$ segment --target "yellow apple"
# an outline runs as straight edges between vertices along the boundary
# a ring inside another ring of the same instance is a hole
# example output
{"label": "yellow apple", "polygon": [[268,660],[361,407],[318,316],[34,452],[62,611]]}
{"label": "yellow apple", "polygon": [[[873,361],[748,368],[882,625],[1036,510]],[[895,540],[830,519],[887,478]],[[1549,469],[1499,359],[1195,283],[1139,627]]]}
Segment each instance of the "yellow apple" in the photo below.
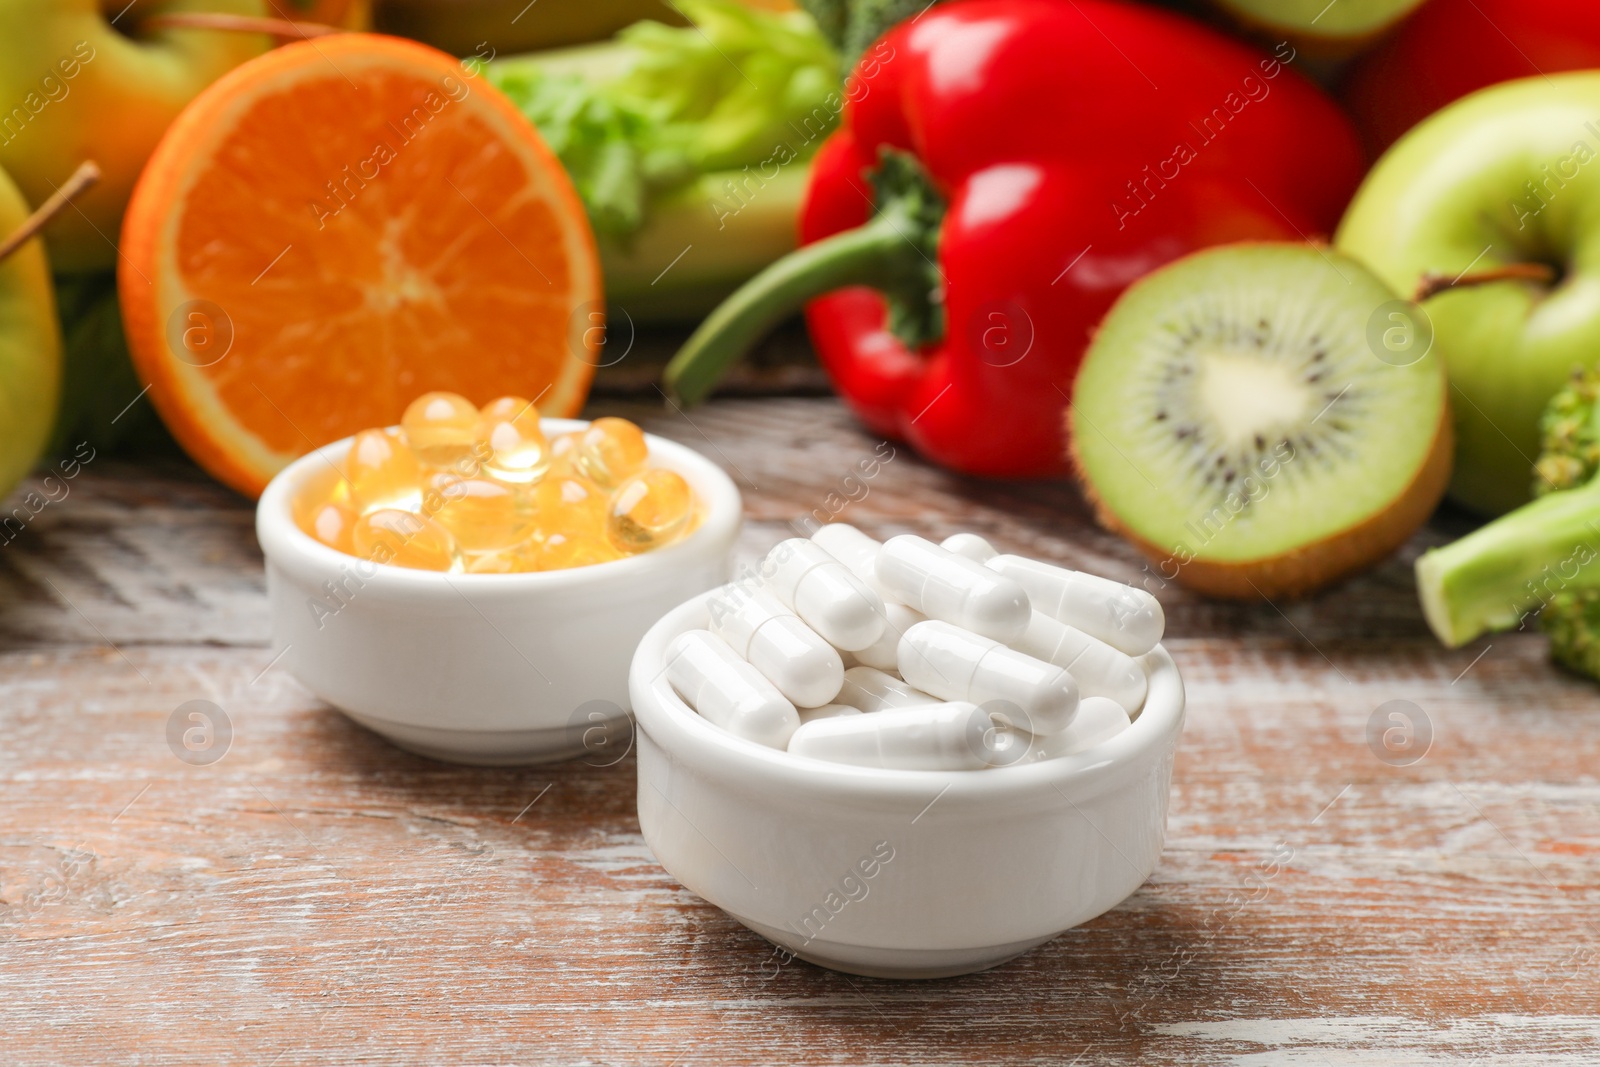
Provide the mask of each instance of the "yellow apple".
{"label": "yellow apple", "polygon": [[144,163],[170,122],[191,98],[225,72],[270,48],[271,40],[263,35],[213,30],[152,28],[145,22],[155,14],[200,11],[259,16],[271,13],[261,0],[111,0],[104,6],[96,0],[0,0],[0,162],[30,204],[41,204],[85,158],[98,161],[103,179],[51,224],[46,237],[51,262],[57,271],[72,272],[113,266],[123,210]]}
{"label": "yellow apple", "polygon": [[[31,470],[43,450],[55,419],[60,385],[62,345],[48,263],[41,239],[35,236],[0,259],[0,413],[0,498],[7,494]],[[29,207],[13,181],[0,170],[0,243],[19,229],[29,215]],[[15,535],[15,523],[5,524],[6,513],[0,510],[0,543]]]}

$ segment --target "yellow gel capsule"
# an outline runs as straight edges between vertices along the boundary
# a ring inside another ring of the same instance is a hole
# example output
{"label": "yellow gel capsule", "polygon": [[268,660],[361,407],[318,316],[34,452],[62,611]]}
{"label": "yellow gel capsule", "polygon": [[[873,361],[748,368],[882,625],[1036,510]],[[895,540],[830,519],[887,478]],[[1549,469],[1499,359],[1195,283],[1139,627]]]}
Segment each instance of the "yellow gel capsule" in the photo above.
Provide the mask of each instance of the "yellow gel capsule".
{"label": "yellow gel capsule", "polygon": [[326,503],[336,503],[347,507],[351,506],[350,492],[340,464],[329,464],[312,472],[292,500],[291,507],[293,520],[298,527],[309,535],[315,536],[311,521],[312,514]]}
{"label": "yellow gel capsule", "polygon": [[468,460],[477,441],[480,416],[477,408],[461,395],[447,392],[430,392],[416,398],[406,409],[401,424],[411,449],[424,465],[439,468],[449,467]]}
{"label": "yellow gel capsule", "polygon": [[330,500],[319,505],[309,514],[305,532],[327,546],[348,554],[353,554],[352,531],[358,515],[345,504]]}
{"label": "yellow gel capsule", "polygon": [[581,435],[574,451],[573,464],[576,471],[602,487],[612,488],[643,467],[648,458],[648,446],[639,427],[625,419],[607,417],[595,420]]}
{"label": "yellow gel capsule", "polygon": [[591,565],[621,558],[621,554],[601,538],[579,534],[553,533],[543,538],[538,544],[533,556],[537,569],[543,571],[558,570]]}
{"label": "yellow gel capsule", "polygon": [[533,489],[533,505],[534,521],[541,534],[567,533],[596,538],[602,537],[606,519],[607,501],[605,492],[593,483],[579,477],[547,477]]}
{"label": "yellow gel capsule", "polygon": [[466,572],[476,574],[499,574],[516,573],[534,569],[531,561],[527,560],[520,547],[497,551],[473,553],[466,555],[464,568]]}
{"label": "yellow gel capsule", "polygon": [[575,448],[582,433],[574,431],[557,435],[550,439],[550,464],[545,477],[570,476],[578,476],[573,464],[576,453]]}
{"label": "yellow gel capsule", "polygon": [[532,526],[532,514],[511,488],[485,478],[462,478],[449,472],[432,475],[428,481],[422,511],[447,529],[464,552],[484,552],[505,549],[526,538]]}
{"label": "yellow gel capsule", "polygon": [[607,534],[612,545],[626,552],[645,551],[673,541],[686,529],[693,512],[693,494],[685,480],[675,472],[662,469],[649,469],[633,475],[618,486],[611,500],[607,518]]}
{"label": "yellow gel capsule", "polygon": [[345,463],[345,481],[351,501],[359,511],[366,512],[381,508],[396,508],[404,510],[414,507],[420,498],[422,471],[415,456],[405,443],[381,430],[363,430],[355,435]]}
{"label": "yellow gel capsule", "polygon": [[360,516],[352,528],[352,544],[357,556],[377,562],[418,569],[437,571],[450,571],[460,565],[460,552],[455,540],[448,530],[433,520],[413,512],[391,509],[380,509]]}
{"label": "yellow gel capsule", "polygon": [[529,414],[537,415],[537,411],[532,401],[516,395],[509,395],[492,400],[480,409],[480,417],[486,421],[501,421]]}
{"label": "yellow gel capsule", "polygon": [[484,470],[490,477],[513,484],[527,484],[537,481],[546,474],[551,462],[550,444],[541,430],[539,413],[531,401],[509,395],[493,401],[482,409],[478,440],[485,457]]}

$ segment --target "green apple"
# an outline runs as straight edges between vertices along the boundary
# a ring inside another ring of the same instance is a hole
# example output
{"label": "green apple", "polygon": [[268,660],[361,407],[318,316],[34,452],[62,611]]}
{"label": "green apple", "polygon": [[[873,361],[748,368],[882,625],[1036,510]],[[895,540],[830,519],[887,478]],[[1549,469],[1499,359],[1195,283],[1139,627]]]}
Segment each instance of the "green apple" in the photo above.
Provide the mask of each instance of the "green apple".
{"label": "green apple", "polygon": [[1268,34],[1284,37],[1318,54],[1340,54],[1352,52],[1396,23],[1421,4],[1423,0],[1213,0],[1216,4],[1246,26]]}
{"label": "green apple", "polygon": [[85,439],[102,455],[125,449],[141,448],[168,439],[162,423],[149,402],[131,364],[120,315],[115,271],[61,275],[56,278],[55,295],[62,336],[62,378],[59,414],[47,454],[66,453]]}
{"label": "green apple", "polygon": [[[1335,238],[1337,248],[1365,262],[1398,293],[1415,294],[1426,277],[1462,282],[1424,300],[1421,306],[1449,373],[1457,443],[1451,498],[1486,515],[1505,512],[1529,499],[1533,463],[1539,453],[1539,416],[1573,369],[1600,360],[1600,72],[1577,72],[1504,83],[1463,98],[1416,126],[1378,161],[1353,199]],[[1545,280],[1486,280],[1518,273],[1547,275]],[[1384,324],[1375,324],[1368,336],[1381,336]]]}
{"label": "green apple", "polygon": [[[61,372],[62,346],[48,264],[42,240],[36,236],[26,241],[0,261],[0,496],[7,495],[38,461],[56,417]],[[28,217],[30,210],[16,184],[0,169],[0,242],[17,231]],[[8,540],[10,528],[0,521],[0,541]]]}
{"label": "green apple", "polygon": [[373,13],[375,28],[381,32],[414,38],[456,55],[509,55],[600,40],[643,18],[675,25],[687,25],[687,20],[671,0],[539,0],[537,5],[526,0],[382,0]]}
{"label": "green apple", "polygon": [[271,16],[285,20],[334,26],[350,30],[366,30],[371,28],[372,15],[371,0],[267,0]]}
{"label": "green apple", "polygon": [[0,161],[31,204],[41,204],[84,158],[99,163],[103,180],[52,223],[47,234],[48,252],[57,271],[79,271],[113,266],[123,210],[142,167],[168,125],[187,102],[223,73],[269,48],[271,41],[263,35],[211,30],[145,28],[146,19],[159,13],[202,11],[261,16],[269,13],[261,0],[108,0],[104,8],[98,0],[0,0]]}

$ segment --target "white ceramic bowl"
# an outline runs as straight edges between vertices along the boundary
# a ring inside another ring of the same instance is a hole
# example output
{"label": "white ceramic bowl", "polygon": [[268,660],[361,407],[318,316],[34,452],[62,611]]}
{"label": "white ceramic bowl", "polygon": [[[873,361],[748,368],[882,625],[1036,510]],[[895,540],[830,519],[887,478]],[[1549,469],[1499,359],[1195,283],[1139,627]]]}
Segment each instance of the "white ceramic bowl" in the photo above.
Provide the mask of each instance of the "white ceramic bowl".
{"label": "white ceramic bowl", "polygon": [[980,771],[954,772],[879,770],[809,760],[741,739],[700,718],[673,691],[664,676],[664,651],[675,636],[708,623],[707,594],[671,611],[645,634],[629,677],[638,731],[638,813],[644,838],[663,867],[687,887],[756,932],[806,960],[838,970],[886,978],[933,978],[972,972],[996,965],[1116,906],[1147,879],[1162,850],[1173,760],[1184,718],[1184,692],[1176,665],[1162,647],[1144,657],[1150,683],[1146,703],[1129,728],[1091,750],[1072,756]]}
{"label": "white ceramic bowl", "polygon": [[[637,643],[651,625],[674,606],[727,580],[742,518],[740,494],[722,469],[689,448],[649,435],[651,463],[683,474],[706,510],[700,526],[680,542],[635,557],[562,571],[503,575],[447,574],[374,564],[327,547],[302,531],[294,521],[293,504],[302,492],[330,489],[351,440],[344,439],[298,459],[273,479],[260,498],[255,527],[265,558],[273,647],[282,665],[319,697],[403,748],[435,758],[467,763],[500,765],[560,761],[626,736],[629,664]],[[585,422],[547,418],[541,425],[549,436],[581,428]]]}

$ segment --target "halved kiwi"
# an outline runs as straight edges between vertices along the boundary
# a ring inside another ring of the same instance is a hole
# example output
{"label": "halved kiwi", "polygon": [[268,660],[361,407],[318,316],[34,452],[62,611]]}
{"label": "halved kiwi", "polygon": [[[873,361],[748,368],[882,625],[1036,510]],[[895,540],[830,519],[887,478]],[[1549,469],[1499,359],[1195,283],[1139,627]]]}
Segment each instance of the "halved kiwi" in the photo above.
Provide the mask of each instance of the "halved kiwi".
{"label": "halved kiwi", "polygon": [[1241,597],[1303,595],[1373,563],[1401,545],[1435,508],[1448,481],[1452,443],[1444,369],[1422,314],[1354,260],[1321,246],[1250,242],[1201,251],[1167,265],[1126,289],[1100,326],[1080,370],[1067,416],[1072,459],[1103,524],[1133,540],[1165,577],[1215,595]]}

